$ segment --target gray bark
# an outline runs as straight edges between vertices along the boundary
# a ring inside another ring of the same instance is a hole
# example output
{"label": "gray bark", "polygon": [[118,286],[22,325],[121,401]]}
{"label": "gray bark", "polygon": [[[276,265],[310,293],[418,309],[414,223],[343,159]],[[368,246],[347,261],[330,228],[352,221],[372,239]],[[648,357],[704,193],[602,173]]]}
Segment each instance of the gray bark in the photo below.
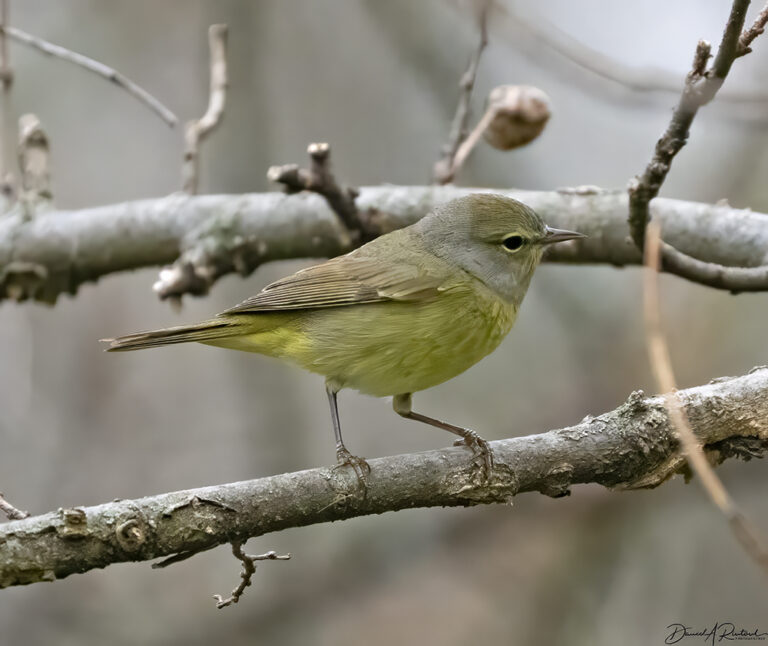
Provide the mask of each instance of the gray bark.
{"label": "gray bark", "polygon": [[[80,284],[111,273],[150,266],[175,265],[163,271],[155,289],[162,296],[178,296],[184,293],[204,293],[218,277],[236,271],[245,275],[266,261],[290,258],[314,258],[334,256],[350,250],[352,239],[320,195],[305,193],[289,196],[279,193],[189,196],[181,194],[73,211],[39,211],[31,218],[17,210],[0,217],[0,298],[34,299],[53,303],[60,293],[75,293]],[[506,190],[499,191],[528,203],[552,226],[580,230],[590,237],[581,243],[556,245],[547,257],[548,261],[623,265],[638,264],[641,256],[629,238],[626,192],[585,188],[542,192]],[[722,206],[658,198],[651,203],[652,215],[661,218],[665,240],[680,250],[702,260],[729,266],[753,267],[768,262],[768,215]],[[380,186],[363,188],[355,203],[380,233],[413,223],[441,202],[481,189],[450,186]]]}
{"label": "gray bark", "polygon": [[[550,496],[567,495],[572,484],[597,483],[614,489],[656,486],[685,467],[661,397],[648,398],[636,391],[620,408],[561,430],[492,442],[496,468],[491,484],[478,483],[469,450],[461,447],[370,460],[367,495],[363,496],[354,474],[346,469],[320,468],[253,480],[53,512],[0,525],[0,587],[49,581],[119,562],[148,560],[170,555],[194,553],[225,543],[294,527],[416,507],[507,503],[518,493],[537,491]],[[713,464],[731,457],[761,457],[768,447],[768,368],[760,368],[740,377],[720,379],[704,386],[678,391],[692,425]]]}

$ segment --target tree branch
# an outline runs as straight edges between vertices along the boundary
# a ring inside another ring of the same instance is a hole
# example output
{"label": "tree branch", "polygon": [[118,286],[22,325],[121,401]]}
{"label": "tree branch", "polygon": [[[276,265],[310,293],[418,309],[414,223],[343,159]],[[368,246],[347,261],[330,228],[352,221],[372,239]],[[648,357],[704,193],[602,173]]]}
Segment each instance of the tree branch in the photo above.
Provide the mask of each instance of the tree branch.
{"label": "tree branch", "polygon": [[459,83],[460,94],[455,114],[449,131],[448,140],[441,150],[441,156],[435,164],[433,170],[434,181],[439,184],[445,184],[452,182],[461,165],[456,163],[456,156],[458,151],[468,135],[468,128],[470,112],[470,101],[482,55],[488,44],[488,15],[491,5],[490,0],[481,0],[476,8],[479,34],[479,43],[471,57]]}
{"label": "tree branch", "polygon": [[[171,264],[184,253],[193,276],[209,285],[225,274],[236,272],[246,276],[264,262],[281,259],[330,257],[350,251],[352,243],[348,232],[322,197],[307,192],[289,196],[280,193],[189,196],[181,194],[73,211],[38,212],[28,221],[17,209],[0,217],[0,298],[33,299],[53,304],[60,293],[75,293],[80,285],[114,272]],[[626,192],[584,187],[545,192],[495,190],[528,203],[552,226],[579,230],[589,235],[587,240],[553,246],[547,257],[549,261],[622,265],[641,264],[641,254],[628,238]],[[667,239],[680,250],[713,263],[742,267],[759,266],[768,262],[768,215],[724,206],[657,198],[650,207],[654,217],[661,219]],[[394,186],[362,187],[355,204],[380,234],[413,223],[440,204],[463,195],[488,189],[428,186]],[[755,284],[753,289],[766,289],[766,284]]]}
{"label": "tree branch", "polygon": [[[675,157],[687,142],[691,126],[698,110],[712,100],[722,85],[735,59],[749,49],[749,45],[763,28],[763,16],[768,6],[750,29],[742,34],[742,30],[750,0],[734,0],[718,51],[711,66],[707,68],[711,47],[707,41],[700,40],[697,46],[691,70],[687,75],[682,93],[666,130],[656,144],[653,156],[642,175],[631,179],[629,186],[629,224],[632,238],[640,250],[644,249],[646,225],[650,218],[649,203],[657,196]],[[719,267],[683,252],[666,242],[661,246],[662,270],[711,286],[728,289],[735,292],[752,290],[756,285],[764,285],[768,279],[768,266],[754,267]]]}
{"label": "tree branch", "polygon": [[[553,497],[568,495],[571,485],[594,482],[606,487],[626,489],[655,486],[686,467],[661,397],[647,398],[635,391],[620,408],[570,427],[541,434],[491,442],[495,465],[491,484],[478,484],[470,453],[463,446],[371,460],[366,496],[360,495],[359,482],[351,470],[329,467],[82,508],[67,509],[0,525],[0,587],[53,580],[119,562],[144,561],[179,553],[191,553],[289,528],[415,507],[460,506],[509,502],[516,494],[537,491]],[[677,393],[709,458],[715,465],[730,457],[761,457],[768,448],[768,368],[757,369],[742,377],[722,379]]]}
{"label": "tree branch", "polygon": [[18,42],[34,48],[46,55],[68,61],[86,69],[100,76],[122,88],[156,113],[171,127],[175,126],[177,119],[175,115],[157,99],[125,76],[117,71],[100,62],[83,55],[29,34],[17,28],[6,25],[0,25],[0,33]]}
{"label": "tree branch", "polygon": [[[679,78],[669,70],[650,66],[634,67],[623,63],[594,49],[559,28],[556,23],[544,20],[528,11],[517,11],[511,6],[507,6],[504,10],[516,30],[535,42],[538,46],[543,45],[582,69],[634,92],[661,92],[679,94],[680,90]],[[768,102],[768,94],[726,89],[719,94],[719,102],[732,105],[753,104],[760,107]],[[742,40],[746,48],[759,33],[761,26],[759,17],[750,29],[745,31]],[[740,48],[738,56],[750,53]]]}
{"label": "tree branch", "polygon": [[194,195],[197,191],[199,178],[199,150],[200,144],[220,123],[224,113],[228,84],[227,61],[227,41],[228,29],[226,24],[215,24],[210,26],[208,31],[210,58],[210,78],[209,101],[206,111],[200,119],[188,122],[185,129],[185,144],[184,161],[182,169],[182,179],[183,191]]}

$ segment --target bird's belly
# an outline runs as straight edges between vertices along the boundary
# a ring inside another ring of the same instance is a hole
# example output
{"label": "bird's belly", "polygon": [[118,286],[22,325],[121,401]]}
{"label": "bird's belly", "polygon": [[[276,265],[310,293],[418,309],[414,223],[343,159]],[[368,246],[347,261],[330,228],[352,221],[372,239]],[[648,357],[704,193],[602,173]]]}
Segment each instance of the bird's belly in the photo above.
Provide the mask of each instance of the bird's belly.
{"label": "bird's belly", "polygon": [[376,396],[385,396],[419,391],[437,385],[463,372],[495,349],[511,328],[516,314],[512,306],[498,300],[478,299],[472,296],[467,298],[450,299],[448,303],[439,298],[429,302],[383,303],[315,311],[302,324],[306,344],[292,358],[308,370],[324,375],[338,388],[351,388]]}

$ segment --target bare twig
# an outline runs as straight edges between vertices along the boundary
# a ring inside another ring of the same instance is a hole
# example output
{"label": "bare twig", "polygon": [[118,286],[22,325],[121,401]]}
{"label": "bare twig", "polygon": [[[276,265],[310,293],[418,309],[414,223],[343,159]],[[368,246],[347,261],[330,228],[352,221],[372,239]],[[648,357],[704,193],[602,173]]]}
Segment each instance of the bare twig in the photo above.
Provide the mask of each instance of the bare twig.
{"label": "bare twig", "polygon": [[8,90],[12,84],[13,80],[13,71],[9,63],[9,59],[6,34],[4,30],[9,24],[9,0],[0,0],[0,80],[4,90]]}
{"label": "bare twig", "polygon": [[[505,7],[505,13],[511,18],[510,22],[516,31],[531,39],[538,45],[542,44],[576,65],[599,77],[620,85],[634,92],[652,92],[679,93],[679,79],[666,69],[647,67],[638,68],[626,65],[590,47],[559,28],[554,23],[532,17],[529,12],[516,11],[509,7]],[[719,93],[719,101],[730,104],[755,104],[759,106],[768,103],[768,94],[762,93],[733,91],[729,89]],[[740,51],[739,55],[749,53]]]}
{"label": "bare twig", "polygon": [[0,0],[0,83],[2,83],[2,90],[0,94],[0,193],[11,202],[15,197],[15,180],[10,161],[13,123],[11,94],[13,78],[13,71],[10,65],[6,36],[2,30],[9,22],[9,6],[10,0]]}
{"label": "bare twig", "polygon": [[[493,483],[478,483],[470,454],[464,446],[370,460],[367,496],[355,496],[359,482],[353,472],[328,466],[258,479],[55,512],[0,525],[0,588],[55,579],[120,562],[156,560],[173,554],[201,552],[212,547],[290,528],[391,511],[421,507],[508,504],[514,495],[535,491],[560,498],[574,485],[593,481],[606,487],[627,489],[657,486],[687,467],[661,397],[648,397],[636,391],[617,409],[560,430],[491,442],[495,463]],[[741,377],[727,378],[676,393],[691,417],[697,436],[714,464],[735,457],[746,459],[761,457],[768,449],[768,368],[759,368]]]}
{"label": "bare twig", "polygon": [[155,97],[119,72],[102,63],[83,55],[29,34],[17,28],[5,25],[0,28],[0,33],[7,36],[16,41],[34,48],[47,55],[73,63],[99,75],[125,90],[146,105],[162,118],[172,128],[177,122],[176,116]]}
{"label": "bare twig", "polygon": [[48,138],[37,116],[33,114],[24,114],[19,120],[18,152],[22,191],[20,197],[25,207],[28,218],[32,216],[35,206],[41,201],[51,199],[49,164],[49,147]]}
{"label": "bare twig", "polygon": [[677,388],[668,347],[662,329],[659,304],[658,279],[661,252],[660,225],[652,220],[647,227],[645,250],[644,309],[647,346],[651,365],[658,388],[663,394],[664,403],[689,465],[696,474],[709,497],[727,519],[736,537],[749,556],[754,560],[768,573],[768,550],[749,520],[740,512],[710,464],[699,441],[691,427],[687,415],[676,394]]}
{"label": "bare twig", "polygon": [[21,520],[29,517],[30,516],[29,512],[18,509],[5,499],[3,493],[0,491],[0,509],[6,516],[10,520]]}
{"label": "bare twig", "polygon": [[490,0],[482,0],[477,10],[478,27],[480,36],[478,45],[469,62],[466,70],[460,79],[459,86],[460,93],[455,115],[449,133],[448,140],[442,149],[440,159],[435,163],[433,171],[434,181],[439,184],[446,184],[452,181],[460,165],[456,166],[455,159],[458,151],[462,143],[467,137],[468,124],[470,111],[470,102],[481,57],[488,43],[487,19],[491,3]]}
{"label": "bare twig", "polygon": [[307,150],[311,161],[309,169],[303,169],[294,164],[269,167],[266,177],[271,181],[283,184],[286,193],[290,194],[302,191],[310,191],[322,195],[353,238],[352,243],[357,244],[371,239],[379,233],[358,209],[355,201],[359,194],[359,190],[349,187],[345,188],[339,185],[331,170],[330,159],[330,147],[328,143],[311,143]]}
{"label": "bare twig", "polygon": [[753,23],[751,27],[746,30],[741,34],[738,45],[736,55],[738,57],[751,53],[752,50],[750,46],[756,37],[764,33],[765,27],[768,22],[768,2]]}
{"label": "bare twig", "polygon": [[206,111],[200,119],[188,122],[185,129],[185,143],[184,162],[182,170],[183,190],[190,194],[195,194],[198,188],[199,178],[199,145],[221,121],[224,113],[228,83],[227,64],[227,25],[221,24],[214,24],[209,27],[210,77],[209,104]]}
{"label": "bare twig", "polygon": [[290,560],[291,554],[279,555],[273,550],[261,555],[248,555],[243,552],[241,541],[234,541],[232,544],[232,552],[235,557],[243,563],[243,569],[241,573],[241,581],[228,598],[223,599],[221,595],[213,595],[218,609],[237,603],[247,587],[251,585],[252,577],[255,572],[256,566],[254,562],[264,560]]}
{"label": "bare twig", "polygon": [[[729,18],[717,54],[710,68],[706,68],[711,49],[709,43],[703,40],[698,43],[691,70],[687,76],[681,96],[668,127],[656,145],[653,158],[641,176],[632,179],[629,186],[629,224],[632,238],[639,249],[643,250],[646,226],[650,218],[649,204],[657,195],[670,169],[673,159],[686,143],[692,123],[700,107],[711,101],[721,86],[733,62],[738,55],[739,45],[749,0],[734,0]],[[662,248],[662,266],[664,270],[712,286],[728,289],[735,292],[768,287],[768,267],[731,267],[703,262],[666,244]],[[750,43],[754,36],[749,36]]]}

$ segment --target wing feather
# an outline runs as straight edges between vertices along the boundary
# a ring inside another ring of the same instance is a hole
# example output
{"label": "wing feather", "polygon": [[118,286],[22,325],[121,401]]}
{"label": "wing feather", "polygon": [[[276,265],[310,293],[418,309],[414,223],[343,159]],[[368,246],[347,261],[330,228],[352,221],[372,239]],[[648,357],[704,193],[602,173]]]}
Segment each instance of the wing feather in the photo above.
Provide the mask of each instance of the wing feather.
{"label": "wing feather", "polygon": [[384,261],[354,252],[305,269],[272,283],[254,296],[227,310],[222,314],[310,309],[336,307],[357,304],[397,300],[423,300],[436,296],[445,282],[444,275],[436,275],[435,271],[427,272],[412,263]]}

